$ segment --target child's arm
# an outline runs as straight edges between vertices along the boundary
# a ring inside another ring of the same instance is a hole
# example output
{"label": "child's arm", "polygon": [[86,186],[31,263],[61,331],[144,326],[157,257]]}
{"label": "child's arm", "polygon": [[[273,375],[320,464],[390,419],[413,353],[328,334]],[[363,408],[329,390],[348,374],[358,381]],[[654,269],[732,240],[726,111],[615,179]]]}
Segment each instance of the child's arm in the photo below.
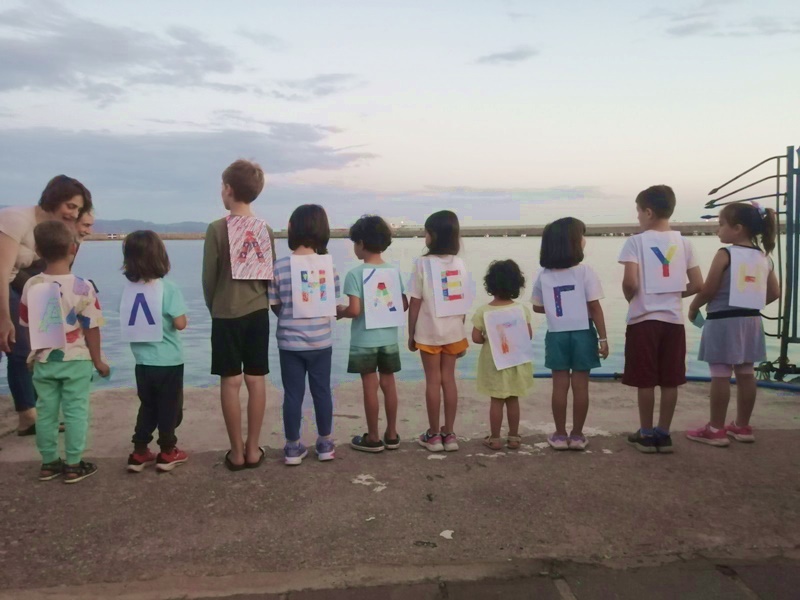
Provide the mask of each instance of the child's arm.
{"label": "child's arm", "polygon": [[422,300],[421,298],[417,298],[411,297],[409,301],[408,320],[408,349],[413,352],[417,350],[414,340],[416,326],[421,306]]}
{"label": "child's arm", "polygon": [[110,368],[102,359],[100,329],[99,327],[94,327],[92,328],[83,330],[87,347],[94,366],[102,377],[107,377],[110,372]]}
{"label": "child's arm", "polygon": [[[708,303],[716,294],[719,289],[724,271],[729,265],[730,258],[728,252],[721,248],[716,254],[709,269],[705,282],[701,282],[700,290],[697,293],[691,303],[688,314],[689,320],[694,321],[700,308]],[[690,269],[687,273],[693,270],[695,269]],[[696,268],[698,272],[700,268]]]}
{"label": "child's arm", "polygon": [[361,301],[360,296],[354,295],[348,295],[349,301],[349,305],[337,305],[337,319],[346,318],[355,318],[361,315]]}
{"label": "child's arm", "polygon": [[533,337],[533,332],[532,327],[530,323],[528,323],[529,339],[532,339]]}
{"label": "child's arm", "polygon": [[607,333],[604,318],[604,314],[599,300],[595,300],[587,303],[587,308],[591,319],[594,323],[598,332],[599,338],[599,355],[604,359],[608,357],[609,349],[607,338]]}
{"label": "child's arm", "polygon": [[533,312],[539,314],[545,314],[545,307],[534,304],[532,306],[533,308]]}
{"label": "child's arm", "polygon": [[688,283],[687,288],[682,294],[683,299],[684,298],[692,296],[698,293],[703,287],[703,280],[700,268],[698,267],[693,267],[687,270]]}
{"label": "child's arm", "polygon": [[625,299],[630,303],[639,291],[639,274],[638,263],[630,262],[624,262],[624,272],[622,284],[622,289]]}
{"label": "child's arm", "polygon": [[777,278],[773,269],[769,273],[767,281],[767,297],[766,301],[769,305],[780,297],[780,284]]}
{"label": "child's arm", "polygon": [[174,328],[179,331],[183,330],[187,327],[188,321],[186,315],[183,315],[176,317],[172,320]]}
{"label": "child's arm", "polygon": [[404,312],[407,312],[409,308],[409,303],[408,298],[405,293],[402,296],[403,302]]}
{"label": "child's arm", "polygon": [[477,327],[473,327],[472,334],[472,341],[476,344],[485,344],[485,338],[483,334]]}
{"label": "child's arm", "polygon": [[204,243],[204,248],[202,274],[202,284],[204,297],[207,308],[211,311],[219,270],[218,260],[219,260],[213,223],[208,226]]}

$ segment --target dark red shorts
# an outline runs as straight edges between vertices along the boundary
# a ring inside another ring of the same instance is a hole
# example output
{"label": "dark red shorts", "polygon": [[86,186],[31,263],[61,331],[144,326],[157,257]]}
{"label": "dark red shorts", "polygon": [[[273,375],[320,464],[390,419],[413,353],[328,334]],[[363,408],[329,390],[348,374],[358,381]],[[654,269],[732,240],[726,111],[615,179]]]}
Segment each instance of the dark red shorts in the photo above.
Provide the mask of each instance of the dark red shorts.
{"label": "dark red shorts", "polygon": [[650,320],[626,326],[625,365],[622,384],[639,388],[666,387],[675,387],[686,383],[686,341],[684,325]]}

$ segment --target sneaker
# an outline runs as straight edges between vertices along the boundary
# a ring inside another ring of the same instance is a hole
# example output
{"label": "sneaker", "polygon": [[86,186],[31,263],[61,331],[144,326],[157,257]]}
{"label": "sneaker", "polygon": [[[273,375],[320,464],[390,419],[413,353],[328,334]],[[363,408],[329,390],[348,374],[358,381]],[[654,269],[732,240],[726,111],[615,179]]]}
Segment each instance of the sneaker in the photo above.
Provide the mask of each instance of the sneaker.
{"label": "sneaker", "polygon": [[97,466],[91,462],[80,461],[79,465],[64,465],[64,484],[71,484],[76,483],[96,473],[97,471]]}
{"label": "sneaker", "polygon": [[550,436],[547,439],[548,444],[555,450],[561,451],[569,449],[568,436],[556,435],[555,433]]}
{"label": "sneaker", "polygon": [[753,434],[753,430],[751,426],[738,426],[733,420],[725,429],[726,434],[737,441],[747,443],[752,443],[756,441]]}
{"label": "sneaker", "polygon": [[399,434],[396,438],[392,439],[388,438],[389,437],[384,436],[383,440],[384,446],[387,450],[394,450],[400,448],[400,438]]}
{"label": "sneaker", "polygon": [[382,452],[385,448],[384,442],[379,440],[376,442],[370,441],[367,432],[362,435],[353,437],[350,443],[352,449],[363,452],[376,453]]}
{"label": "sneaker", "polygon": [[292,466],[301,464],[303,459],[309,454],[306,448],[303,444],[298,442],[294,444],[286,444],[284,448],[284,460],[286,465]]}
{"label": "sneaker", "polygon": [[581,435],[570,435],[568,442],[568,446],[570,450],[583,451],[588,444],[588,440],[585,436]]}
{"label": "sneaker", "polygon": [[654,434],[656,445],[656,451],[660,453],[673,453],[674,451],[671,435],[667,432],[666,432],[655,427]]}
{"label": "sneaker", "polygon": [[[656,453],[658,450],[655,436],[646,436],[642,435],[641,430],[638,430],[634,433],[629,435],[627,439],[628,444],[632,445],[639,451],[643,453]],[[669,443],[671,444],[671,438]]]}
{"label": "sneaker", "polygon": [[134,452],[129,455],[127,465],[127,470],[130,472],[140,472],[148,465],[154,463],[157,459],[156,454],[148,449],[145,453],[140,453]]}
{"label": "sneaker", "polygon": [[694,441],[717,447],[726,447],[731,443],[726,434],[726,429],[724,428],[713,431],[709,423],[702,427],[687,431],[686,436],[688,439]]}
{"label": "sneaker", "polygon": [[444,450],[444,448],[441,435],[437,433],[435,434],[431,434],[427,431],[418,437],[418,443],[431,452],[440,452]]}
{"label": "sneaker", "polygon": [[319,461],[327,461],[335,459],[335,444],[333,440],[320,438],[317,441],[315,445],[315,450]]}
{"label": "sneaker", "polygon": [[452,432],[446,433],[442,431],[441,435],[443,442],[443,446],[445,451],[450,452],[457,451],[459,448],[456,435]]}
{"label": "sneaker", "polygon": [[159,452],[156,462],[156,470],[163,472],[170,471],[179,465],[188,462],[188,454],[175,446],[169,453]]}

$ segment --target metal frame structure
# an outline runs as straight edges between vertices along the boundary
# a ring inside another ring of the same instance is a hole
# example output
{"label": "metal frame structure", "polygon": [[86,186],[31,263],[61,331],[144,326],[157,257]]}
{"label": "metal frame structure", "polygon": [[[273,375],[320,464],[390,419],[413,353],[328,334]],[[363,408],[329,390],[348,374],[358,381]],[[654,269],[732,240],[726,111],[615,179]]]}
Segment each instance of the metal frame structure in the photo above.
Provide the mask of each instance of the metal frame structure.
{"label": "metal frame structure", "polygon": [[[784,381],[785,376],[800,374],[800,369],[788,360],[789,345],[800,343],[798,332],[798,322],[800,318],[798,311],[798,286],[800,279],[800,148],[788,146],[785,154],[770,157],[762,161],[709,192],[711,196],[718,194],[723,188],[758,169],[774,161],[776,170],[774,174],[759,179],[707,202],[705,208],[710,209],[737,202],[747,202],[774,198],[777,221],[777,258],[776,265],[782,293],[778,301],[778,316],[774,318],[764,317],[775,322],[775,333],[765,333],[780,340],[780,355],[777,360],[764,363],[759,367],[759,375],[764,379],[769,379],[774,374],[776,381]],[[738,197],[739,194],[757,185],[771,180],[775,181],[775,192],[751,197]],[[786,239],[785,257],[782,247],[781,231],[784,222]],[[702,218],[715,218],[715,215],[706,215]]]}

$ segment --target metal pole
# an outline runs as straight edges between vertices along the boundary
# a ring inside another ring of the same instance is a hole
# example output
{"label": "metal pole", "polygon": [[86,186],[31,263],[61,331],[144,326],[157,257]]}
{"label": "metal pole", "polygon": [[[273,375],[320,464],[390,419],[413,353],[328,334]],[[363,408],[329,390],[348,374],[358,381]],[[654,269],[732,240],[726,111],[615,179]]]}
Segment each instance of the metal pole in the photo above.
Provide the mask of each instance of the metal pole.
{"label": "metal pole", "polygon": [[786,311],[781,322],[781,346],[778,369],[775,377],[781,381],[789,363],[788,358],[788,348],[790,333],[790,322],[792,322],[792,329],[796,336],[797,307],[793,305],[793,300],[796,296],[796,276],[798,268],[796,249],[797,244],[795,200],[795,149],[791,146],[787,148],[786,179],[786,260],[787,264],[784,294],[784,306]]}

